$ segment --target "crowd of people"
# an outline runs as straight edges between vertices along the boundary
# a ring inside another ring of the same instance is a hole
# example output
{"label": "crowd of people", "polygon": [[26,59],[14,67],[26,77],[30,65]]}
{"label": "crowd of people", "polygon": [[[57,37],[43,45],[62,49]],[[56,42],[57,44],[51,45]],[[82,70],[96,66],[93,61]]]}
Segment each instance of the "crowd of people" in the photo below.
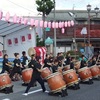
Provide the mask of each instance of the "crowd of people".
{"label": "crowd of people", "polygon": [[53,54],[49,53],[51,54],[46,54],[46,56],[42,65],[41,64],[41,57],[39,56],[37,56],[34,54],[31,55],[31,59],[27,64],[28,58],[26,55],[26,53],[24,50],[22,53],[22,58],[21,56],[22,61],[20,60],[19,53],[14,53],[15,58],[13,62],[13,66],[12,68],[12,63],[10,63],[8,59],[8,55],[6,54],[4,55],[3,60],[3,65],[2,69],[1,74],[5,72],[6,70],[10,76],[10,77],[13,81],[13,77],[16,73],[20,75],[22,74],[22,70],[24,70],[28,65],[28,67],[33,69],[34,70],[32,76],[31,80],[26,89],[25,93],[27,94],[30,88],[30,86],[31,88],[33,84],[37,81],[39,82],[43,90],[44,93],[46,91],[46,87],[45,89],[43,78],[42,80],[41,75],[42,68],[47,67],[54,73],[59,71],[59,69],[63,70],[64,66],[69,65],[70,65],[70,69],[74,69],[74,70],[78,68],[82,68],[88,66],[88,67],[92,66],[96,64],[100,64],[100,55],[99,53],[98,57],[94,56],[90,59],[88,61],[88,59],[86,60],[83,54],[81,57],[80,66],[79,64],[77,68],[76,64],[77,60],[76,61],[75,57],[71,57],[70,53],[66,53],[65,57],[62,52],[57,54],[56,58],[55,56],[54,58]]}

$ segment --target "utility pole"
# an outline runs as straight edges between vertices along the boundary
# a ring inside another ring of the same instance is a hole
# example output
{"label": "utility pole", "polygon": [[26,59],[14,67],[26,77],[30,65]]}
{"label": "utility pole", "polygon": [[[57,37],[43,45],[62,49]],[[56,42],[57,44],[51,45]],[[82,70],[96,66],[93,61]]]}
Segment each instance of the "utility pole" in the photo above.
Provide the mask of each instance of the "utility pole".
{"label": "utility pole", "polygon": [[[56,42],[56,28],[54,26],[54,56],[56,56],[56,45],[57,47]],[[55,15],[55,0],[54,1],[54,22],[56,22]]]}

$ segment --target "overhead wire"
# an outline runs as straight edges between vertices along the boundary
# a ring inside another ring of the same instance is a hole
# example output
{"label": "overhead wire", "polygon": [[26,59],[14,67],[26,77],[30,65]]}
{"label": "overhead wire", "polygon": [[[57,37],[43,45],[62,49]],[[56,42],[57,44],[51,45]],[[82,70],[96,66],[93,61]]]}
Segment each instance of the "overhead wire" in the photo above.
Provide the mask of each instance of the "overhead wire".
{"label": "overhead wire", "polygon": [[24,9],[25,10],[35,13],[35,12],[23,6],[16,3],[9,0],[6,0],[9,2],[15,5]]}

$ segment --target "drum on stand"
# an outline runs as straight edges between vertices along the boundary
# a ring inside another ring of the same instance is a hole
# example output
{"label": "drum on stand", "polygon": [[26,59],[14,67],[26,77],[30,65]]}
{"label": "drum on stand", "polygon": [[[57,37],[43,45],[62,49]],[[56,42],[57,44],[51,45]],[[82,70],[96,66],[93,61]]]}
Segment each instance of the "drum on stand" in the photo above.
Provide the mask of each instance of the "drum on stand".
{"label": "drum on stand", "polygon": [[99,76],[100,76],[100,70],[98,66],[96,65],[93,66],[92,67],[91,65],[90,70],[92,74],[92,77],[95,78]]}
{"label": "drum on stand", "polygon": [[41,75],[43,79],[47,79],[47,77],[51,74],[53,73],[49,70],[50,69],[46,67],[42,69]]}
{"label": "drum on stand", "polygon": [[92,78],[92,75],[90,69],[87,67],[85,67],[80,69],[79,68],[78,73],[82,81],[84,82]]}
{"label": "drum on stand", "polygon": [[33,70],[32,68],[26,68],[28,69],[24,69],[22,72],[22,80],[25,82],[23,83],[27,83],[26,84],[30,82],[32,76]]}
{"label": "drum on stand", "polygon": [[75,71],[75,70],[72,69],[64,72],[63,71],[63,76],[65,81],[68,86],[71,86],[80,82],[78,82],[78,77]]}
{"label": "drum on stand", "polygon": [[2,73],[4,74],[0,74],[0,90],[4,89],[8,87],[11,87],[12,86],[12,82],[8,74],[6,73]]}
{"label": "drum on stand", "polygon": [[65,67],[64,65],[64,71],[70,70],[70,65],[66,65]]}
{"label": "drum on stand", "polygon": [[62,77],[61,73],[57,72],[55,73],[54,73],[48,76],[47,81],[47,82],[49,86],[49,87],[53,93],[61,92],[62,90],[66,89],[66,84]]}

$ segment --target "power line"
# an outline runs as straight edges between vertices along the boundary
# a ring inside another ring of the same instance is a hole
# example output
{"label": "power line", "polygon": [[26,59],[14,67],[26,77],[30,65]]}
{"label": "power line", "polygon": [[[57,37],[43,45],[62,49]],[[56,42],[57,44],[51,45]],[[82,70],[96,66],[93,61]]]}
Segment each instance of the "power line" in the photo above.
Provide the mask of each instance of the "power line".
{"label": "power line", "polygon": [[[17,4],[16,3],[9,0],[6,0],[9,2],[19,7],[23,8],[23,9],[28,11],[33,12],[32,10],[26,8],[21,5]],[[34,13],[35,13],[35,12],[34,11]]]}

